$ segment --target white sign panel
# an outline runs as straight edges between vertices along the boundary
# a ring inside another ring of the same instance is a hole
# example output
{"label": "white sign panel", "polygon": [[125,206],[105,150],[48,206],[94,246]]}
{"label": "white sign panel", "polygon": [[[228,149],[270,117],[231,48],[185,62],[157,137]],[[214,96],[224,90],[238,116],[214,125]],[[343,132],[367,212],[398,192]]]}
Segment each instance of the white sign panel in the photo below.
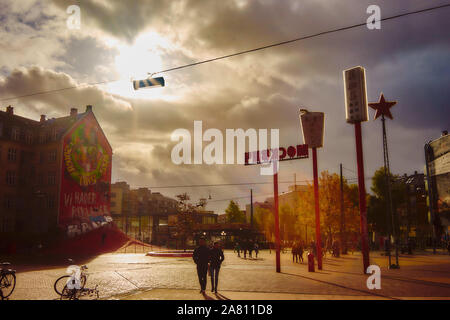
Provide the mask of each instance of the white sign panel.
{"label": "white sign panel", "polygon": [[429,163],[430,173],[431,176],[443,174],[448,173],[450,173],[450,153],[447,153],[442,156]]}
{"label": "white sign panel", "polygon": [[367,121],[368,119],[368,114],[367,95],[366,90],[365,69],[359,66],[343,71],[345,91],[346,119],[348,123],[353,123]]}
{"label": "white sign panel", "polygon": [[323,146],[324,128],[324,112],[307,112],[300,115],[301,124],[303,133],[304,143],[310,148],[318,148]]}

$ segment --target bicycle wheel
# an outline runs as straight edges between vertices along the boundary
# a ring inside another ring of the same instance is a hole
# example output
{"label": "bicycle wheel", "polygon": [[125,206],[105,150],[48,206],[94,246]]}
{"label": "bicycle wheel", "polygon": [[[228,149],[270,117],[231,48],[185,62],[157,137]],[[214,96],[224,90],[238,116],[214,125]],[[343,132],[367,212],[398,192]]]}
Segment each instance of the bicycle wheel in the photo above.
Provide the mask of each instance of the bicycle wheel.
{"label": "bicycle wheel", "polygon": [[[54,285],[54,289],[57,294],[61,296],[63,293],[63,291],[66,287],[67,283],[71,277],[70,275],[64,275],[66,276],[62,276],[55,281]],[[81,282],[81,288],[85,288],[84,287],[86,283],[86,276],[84,275],[82,275],[80,280]]]}
{"label": "bicycle wheel", "polygon": [[0,290],[2,291],[3,297],[4,299],[9,297],[12,293],[14,290],[16,283],[16,277],[14,273],[4,273],[1,278],[0,281]]}
{"label": "bicycle wheel", "polygon": [[60,300],[78,300],[79,292],[82,290],[80,289],[69,289],[66,284],[62,291],[62,293],[60,297]]}

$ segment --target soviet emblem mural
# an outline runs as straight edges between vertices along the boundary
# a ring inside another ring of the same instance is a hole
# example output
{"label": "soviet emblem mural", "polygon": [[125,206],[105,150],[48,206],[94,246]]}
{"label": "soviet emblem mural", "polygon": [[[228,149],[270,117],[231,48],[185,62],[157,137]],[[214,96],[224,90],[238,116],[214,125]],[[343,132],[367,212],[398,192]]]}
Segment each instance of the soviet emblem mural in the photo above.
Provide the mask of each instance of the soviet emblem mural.
{"label": "soviet emblem mural", "polygon": [[69,236],[86,232],[111,221],[109,197],[111,177],[111,165],[112,149],[92,113],[88,114],[71,129],[65,136],[63,140],[63,151],[61,183],[60,207],[58,224],[66,230]]}

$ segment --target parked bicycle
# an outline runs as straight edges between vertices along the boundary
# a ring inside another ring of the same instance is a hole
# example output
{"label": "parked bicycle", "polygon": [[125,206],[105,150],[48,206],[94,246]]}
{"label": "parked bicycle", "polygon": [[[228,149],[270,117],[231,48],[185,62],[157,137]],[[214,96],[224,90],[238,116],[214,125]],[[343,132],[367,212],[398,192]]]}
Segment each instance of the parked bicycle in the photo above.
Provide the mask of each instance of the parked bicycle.
{"label": "parked bicycle", "polygon": [[0,300],[9,299],[7,298],[11,295],[15,288],[16,282],[16,277],[15,273],[16,271],[6,267],[10,266],[9,262],[4,262],[0,264],[1,265],[0,270]]}
{"label": "parked bicycle", "polygon": [[86,271],[88,269],[87,265],[78,266],[74,265],[72,258],[67,260],[72,264],[67,270],[70,274],[62,276],[57,279],[54,284],[54,288],[55,292],[59,295],[61,300],[77,300],[83,296],[94,296],[97,300],[99,297],[99,292],[96,285],[94,289],[85,288],[87,280],[88,274]]}

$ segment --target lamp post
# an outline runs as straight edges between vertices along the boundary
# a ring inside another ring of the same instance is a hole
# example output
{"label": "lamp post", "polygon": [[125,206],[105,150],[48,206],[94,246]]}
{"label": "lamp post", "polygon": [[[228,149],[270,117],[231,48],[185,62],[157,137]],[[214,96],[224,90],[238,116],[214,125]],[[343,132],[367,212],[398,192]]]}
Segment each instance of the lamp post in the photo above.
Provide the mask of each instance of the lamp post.
{"label": "lamp post", "polygon": [[312,149],[313,163],[314,192],[315,204],[316,243],[317,261],[319,270],[322,270],[322,250],[320,224],[319,188],[318,181],[317,148],[323,147],[324,123],[324,112],[310,112],[305,109],[300,109],[300,121],[303,133],[304,143],[308,145],[308,147]]}

